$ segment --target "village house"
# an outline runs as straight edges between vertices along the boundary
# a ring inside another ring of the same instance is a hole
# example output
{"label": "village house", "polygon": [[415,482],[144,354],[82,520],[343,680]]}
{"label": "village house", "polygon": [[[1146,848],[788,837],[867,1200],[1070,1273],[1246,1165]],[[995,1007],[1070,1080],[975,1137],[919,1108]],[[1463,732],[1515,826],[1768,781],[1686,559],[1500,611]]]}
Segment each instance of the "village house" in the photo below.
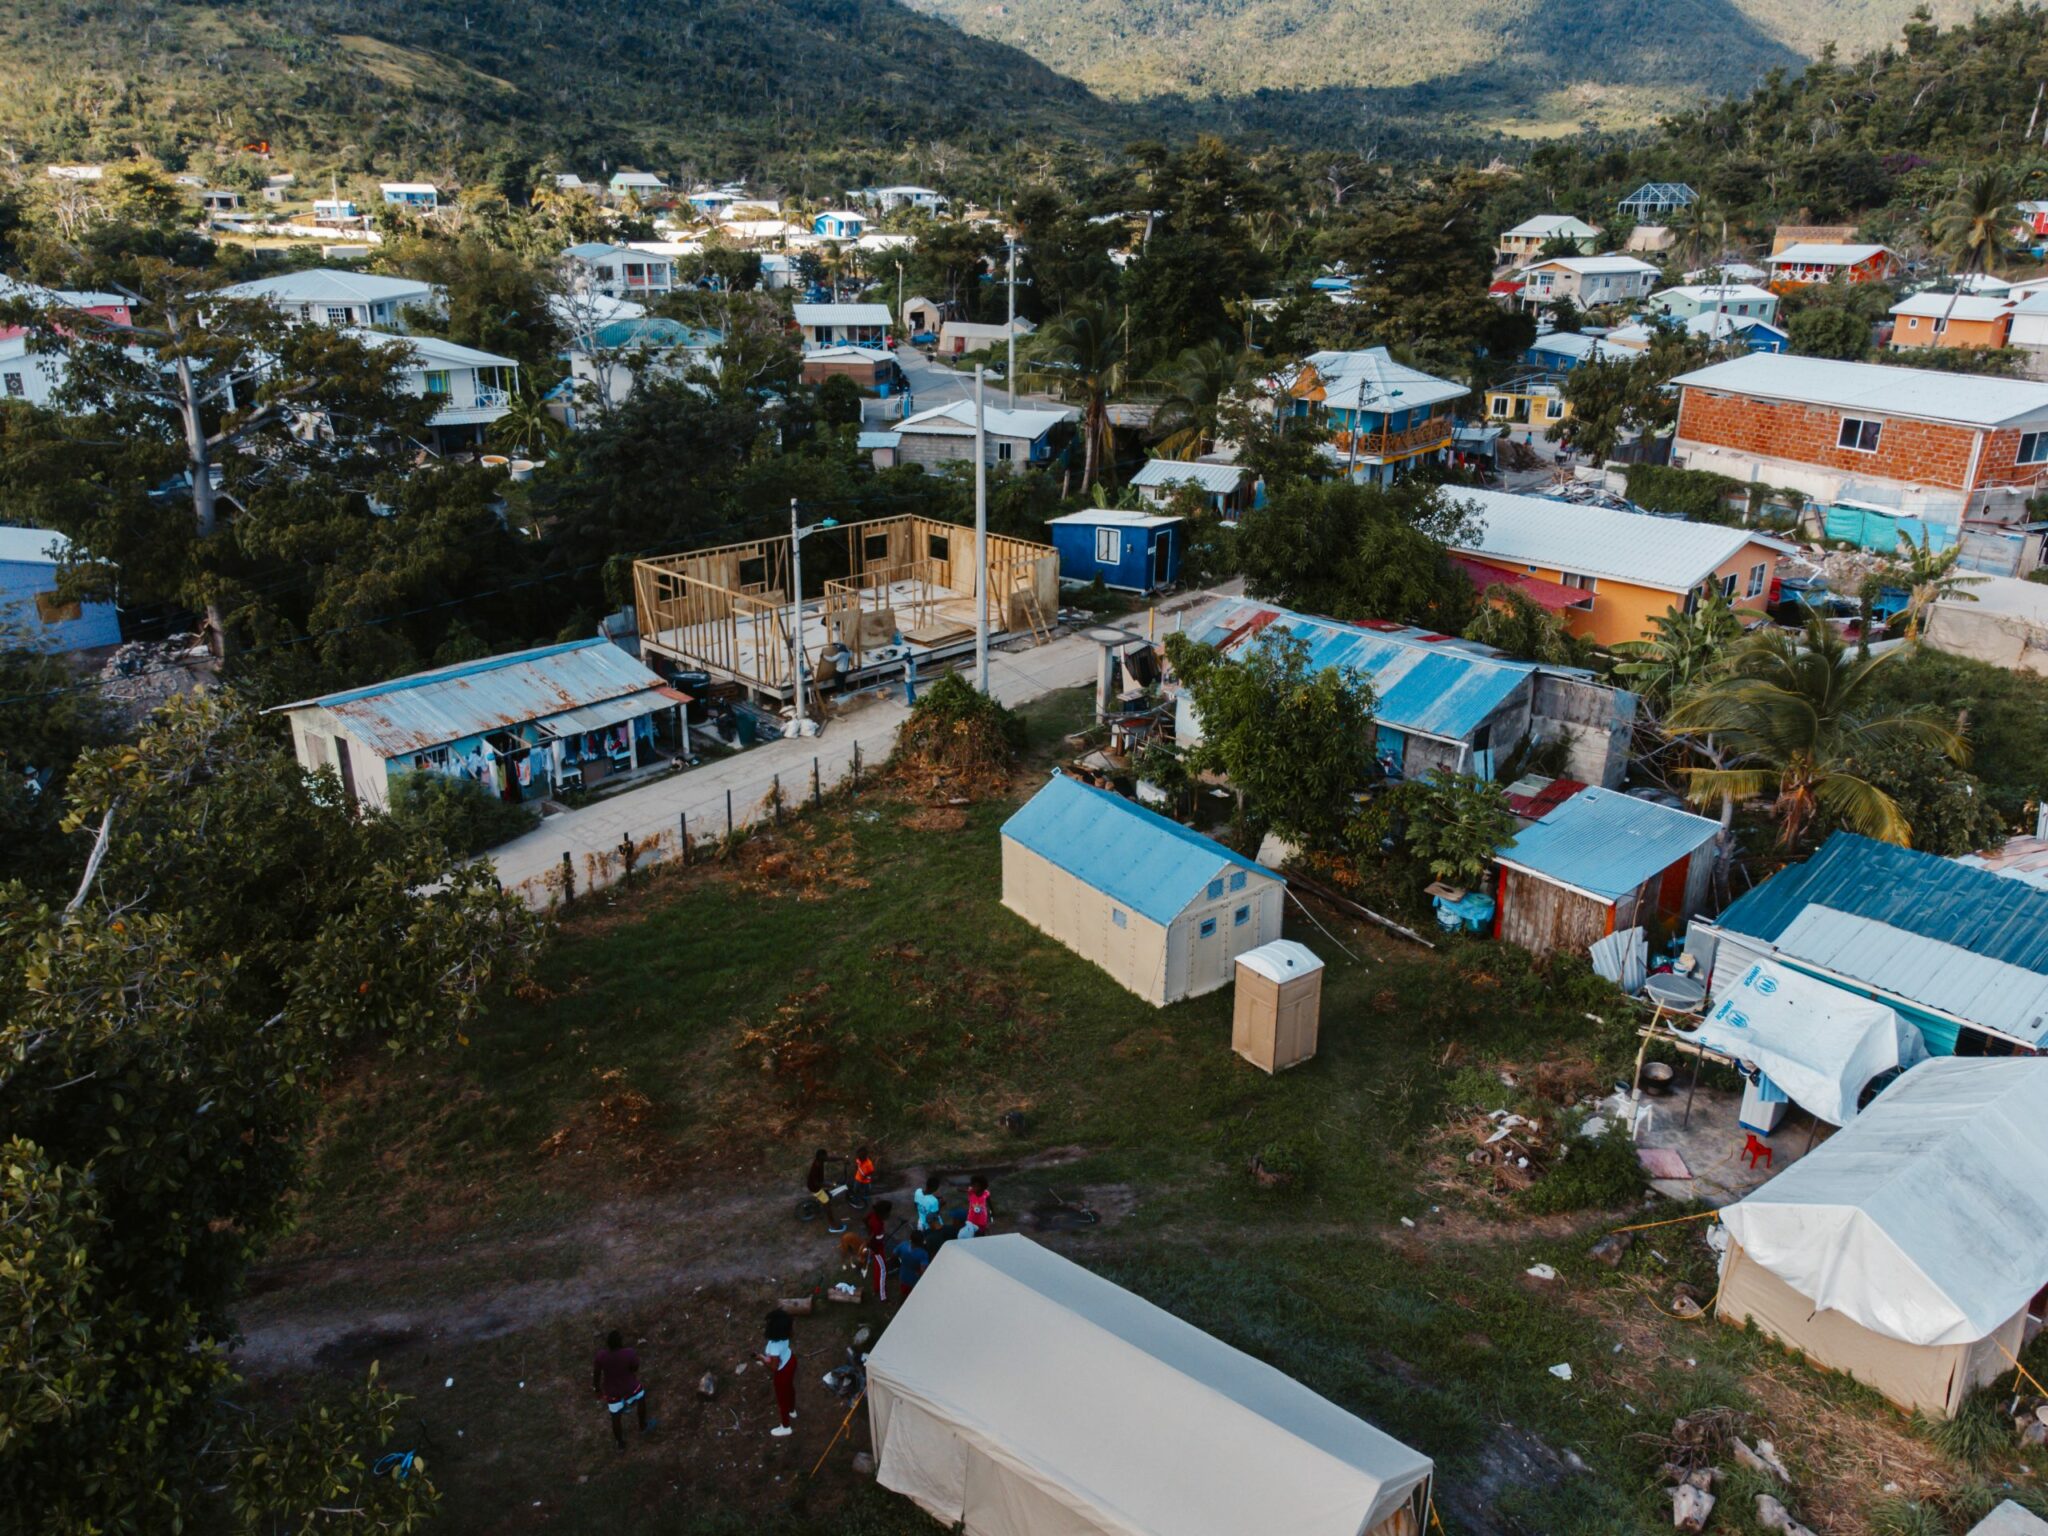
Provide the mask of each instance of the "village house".
{"label": "village house", "polygon": [[[1525,742],[1566,742],[1565,774],[1581,783],[1618,787],[1626,770],[1637,703],[1635,695],[1604,684],[1585,671],[1511,659],[1475,642],[1384,621],[1352,624],[1304,615],[1253,599],[1229,599],[1201,615],[1189,632],[1193,640],[1240,654],[1270,633],[1290,635],[1307,645],[1311,667],[1355,672],[1371,683],[1376,695],[1372,722],[1377,757],[1389,776],[1418,780],[1439,769],[1491,778],[1496,767]],[[1184,689],[1176,699],[1176,736],[1183,744],[1201,741],[1201,721]]]}
{"label": "village house", "polygon": [[1688,284],[1657,291],[1648,300],[1648,308],[1681,321],[1705,314],[1724,314],[1739,317],[1754,317],[1769,323],[1776,322],[1780,301],[1777,295],[1765,288],[1746,283],[1725,282],[1704,284]]}
{"label": "village house", "polygon": [[1511,429],[1527,429],[1526,438],[1531,441],[1538,431],[1546,432],[1571,416],[1571,409],[1562,385],[1553,372],[1542,368],[1518,373],[1489,388],[1485,397],[1488,419]]}
{"label": "village house", "polygon": [[[1960,524],[1976,522],[2008,524],[2020,521],[2048,466],[2048,383],[1804,357],[1752,354],[1681,375],[1674,382],[1681,392],[1671,463],[1797,491],[1831,513],[1839,508],[1884,519],[1915,518],[1946,529],[1951,543]],[[1895,549],[1896,530],[1885,530],[1870,547]]]}
{"label": "village house", "polygon": [[429,398],[438,407],[429,420],[436,452],[446,453],[480,448],[490,426],[505,415],[518,388],[518,361],[434,337],[360,331],[356,333],[368,346],[408,346],[413,356],[401,375],[402,387],[412,394]]}
{"label": "village house", "polygon": [[1046,520],[1054,548],[1059,551],[1061,580],[1085,585],[1100,580],[1106,587],[1141,593],[1168,587],[1177,581],[1186,544],[1185,519],[1160,513],[1112,508],[1093,508]]}
{"label": "village house", "polygon": [[939,355],[955,357],[1005,346],[1012,334],[1021,338],[1036,329],[1030,321],[1020,317],[1013,322],[978,323],[955,320],[942,321],[938,334],[937,351]]}
{"label": "village house", "polygon": [[676,280],[675,258],[602,242],[587,242],[571,246],[563,254],[595,291],[610,297],[638,298],[659,296],[674,291]]}
{"label": "village house", "polygon": [[839,241],[856,241],[865,231],[869,221],[865,214],[849,210],[832,210],[817,214],[812,221],[811,228],[813,235],[823,239]]}
{"label": "village house", "polygon": [[1458,500],[1475,506],[1474,528],[1455,542],[1455,550],[1507,578],[1525,577],[1579,594],[1583,601],[1559,609],[1568,630],[1605,646],[1652,637],[1656,619],[1674,608],[1690,613],[1707,594],[1717,591],[1735,607],[1760,607],[1768,601],[1777,559],[1787,545],[1754,531],[1483,489],[1459,489]]}
{"label": "village house", "polygon": [[1522,264],[1535,259],[1547,245],[1560,240],[1570,240],[1581,254],[1591,254],[1596,248],[1601,230],[1597,227],[1568,214],[1543,214],[1531,218],[1498,236],[1495,254],[1498,263],[1504,265]]}
{"label": "village house", "polygon": [[800,367],[800,382],[815,386],[832,377],[842,377],[851,381],[862,393],[888,398],[907,387],[907,380],[892,351],[877,347],[838,346],[820,348],[804,352]]}
{"label": "village house", "polygon": [[1149,505],[1163,509],[1172,505],[1184,491],[1191,489],[1201,495],[1224,522],[1233,523],[1257,504],[1257,488],[1250,470],[1235,464],[1201,460],[1194,461],[1151,459],[1131,478],[1130,484]]}
{"label": "village house", "polygon": [[1767,259],[1771,286],[1778,289],[1828,283],[1840,278],[1850,283],[1887,282],[1895,278],[1902,269],[1898,257],[1883,245],[1813,242],[1792,244]]}
{"label": "village house", "polygon": [[[1005,409],[983,406],[984,458],[990,465],[1005,464],[1019,468],[1047,466],[1053,459],[1051,436],[1055,428],[1075,418],[1071,409]],[[976,411],[972,401],[961,401],[923,411],[900,422],[893,431],[897,439],[895,462],[931,464],[973,461]]]}
{"label": "village house", "polygon": [[1324,452],[1352,478],[1387,484],[1423,463],[1440,463],[1455,434],[1455,404],[1469,396],[1468,386],[1441,379],[1394,361],[1384,346],[1349,352],[1325,351],[1312,354],[1284,383],[1293,415],[1323,424],[1331,433]]}
{"label": "village house", "polygon": [[891,314],[887,305],[876,303],[799,303],[793,306],[793,319],[801,333],[803,347],[807,350],[823,347],[849,345],[873,348],[886,348],[890,341]]}
{"label": "village house", "polygon": [[1552,331],[1538,336],[1523,353],[1522,361],[1550,376],[1563,375],[1584,364],[1612,355],[1612,348],[1605,344],[1606,333]]}
{"label": "village house", "polygon": [[2013,321],[2011,305],[1999,297],[1922,292],[1895,304],[1889,312],[1894,322],[1889,346],[1894,350],[1928,347],[1971,349],[1997,349],[2008,345]]}
{"label": "village house", "polygon": [[906,184],[864,189],[854,196],[885,214],[899,208],[909,207],[936,215],[949,201],[934,189]]}
{"label": "village house", "polygon": [[1231,983],[1236,956],[1282,936],[1285,882],[1273,872],[1210,838],[1111,792],[1057,773],[1001,828],[1002,904],[1157,1007],[1205,994]]}
{"label": "village house", "polygon": [[667,185],[659,176],[649,173],[622,170],[612,175],[607,186],[612,199],[620,204],[635,199],[644,204],[665,198],[668,191]]}
{"label": "village house", "polygon": [[430,773],[466,780],[508,803],[531,801],[627,772],[679,750],[686,730],[679,708],[691,700],[608,639],[594,638],[551,645],[422,672],[387,682],[278,706],[267,712],[286,715],[297,760],[307,770],[333,769],[349,799],[369,809],[389,809],[395,782],[406,773]]}
{"label": "village house", "polygon": [[53,654],[117,645],[121,640],[118,613],[111,602],[67,599],[59,594],[58,569],[69,556],[70,545],[63,535],[53,530],[0,525],[0,630],[10,646]]}
{"label": "village house", "polygon": [[[0,326],[0,402],[21,401],[48,407],[69,376],[68,352],[35,347],[27,326]],[[122,294],[102,291],[54,290],[0,276],[0,301],[25,302],[49,311],[78,311],[122,326],[131,322],[130,301]]]}
{"label": "village house", "polygon": [[2036,378],[2048,377],[2048,287],[2016,294],[2010,297],[2010,321],[2006,344],[2020,349],[2024,355],[2024,368],[2029,375]]}
{"label": "village house", "polygon": [[316,224],[339,227],[358,224],[363,216],[357,204],[352,199],[336,198],[315,199],[313,206],[313,217]]}
{"label": "village house", "polygon": [[720,219],[742,200],[740,193],[728,188],[703,188],[688,193],[684,200],[694,213],[705,219]]}
{"label": "village house", "polygon": [[722,340],[719,333],[660,317],[638,316],[612,319],[593,326],[570,342],[563,355],[569,364],[570,388],[559,412],[565,424],[573,428],[586,424],[590,416],[624,403],[641,378],[681,378],[694,371],[718,372],[716,351]]}
{"label": "village house", "polygon": [[1716,982],[1762,959],[1817,979],[1855,997],[1881,1001],[1918,1030],[1932,1056],[2037,1054],[2048,1035],[2048,889],[1952,859],[1836,831],[1813,857],[1779,871],[1710,921],[1695,920],[1687,933],[1687,947]]}
{"label": "village house", "polygon": [[1655,222],[1672,213],[1680,211],[1697,201],[1698,193],[1688,184],[1673,182],[1654,182],[1645,184],[1618,202],[1618,209],[1625,217],[1638,223]]}
{"label": "village house", "polygon": [[401,208],[415,213],[430,214],[438,211],[440,196],[439,190],[434,184],[419,182],[381,182],[379,188],[381,200],[385,205]]}
{"label": "village house", "polygon": [[1636,303],[1650,295],[1662,275],[1658,267],[1629,255],[1610,254],[1595,256],[1552,258],[1535,261],[1523,270],[1517,300],[1524,309],[1532,311],[1567,300],[1581,309]]}
{"label": "village house", "polygon": [[1677,242],[1676,232],[1665,224],[1638,224],[1630,232],[1622,248],[1625,254],[1648,256],[1660,256],[1673,249]]}
{"label": "village house", "polygon": [[[1785,329],[1761,319],[1707,311],[1680,322],[1680,328],[1689,335],[1699,337],[1723,347],[1738,347],[1755,352],[1784,352],[1790,349],[1789,333]],[[1669,317],[1616,328],[1606,334],[1605,341],[1613,349],[1631,352],[1646,351],[1660,328],[1671,325]]]}
{"label": "village house", "polygon": [[903,331],[914,339],[928,338],[935,341],[944,317],[943,309],[939,304],[919,294],[906,299],[901,306],[898,317]]}
{"label": "village house", "polygon": [[219,298],[267,303],[295,324],[317,324],[336,328],[403,329],[409,309],[438,310],[443,300],[434,286],[421,280],[333,269],[308,269],[231,285],[216,291]]}

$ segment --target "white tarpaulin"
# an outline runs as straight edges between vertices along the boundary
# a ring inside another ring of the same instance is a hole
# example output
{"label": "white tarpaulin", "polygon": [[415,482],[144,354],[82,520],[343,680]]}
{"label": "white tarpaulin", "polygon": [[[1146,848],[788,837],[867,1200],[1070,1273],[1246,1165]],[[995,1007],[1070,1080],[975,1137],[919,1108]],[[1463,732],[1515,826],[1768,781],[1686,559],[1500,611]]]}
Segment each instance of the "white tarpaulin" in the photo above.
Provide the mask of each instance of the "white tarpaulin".
{"label": "white tarpaulin", "polygon": [[1721,1215],[1741,1249],[1821,1310],[1837,1310],[1873,1332],[1911,1344],[1938,1346],[1975,1343],[2007,1324],[2048,1282],[2048,1058],[1940,1058],[1915,1066],[1890,1087],[1853,1123]]}
{"label": "white tarpaulin", "polygon": [[1716,964],[1714,1002],[1702,1024],[1684,1038],[1755,1066],[1794,1102],[1828,1123],[1843,1127],[1855,1118],[1860,1092],[1878,1073],[1924,1059],[1927,1053],[1919,1031],[1884,1004],[1852,995],[1821,981],[1761,959],[1739,968]]}
{"label": "white tarpaulin", "polygon": [[947,1243],[886,1330],[867,1363],[878,1480],[949,1524],[963,1521],[970,1536],[1357,1536],[1369,1532],[1419,1533],[1433,1463],[1289,1377],[1020,1235]]}

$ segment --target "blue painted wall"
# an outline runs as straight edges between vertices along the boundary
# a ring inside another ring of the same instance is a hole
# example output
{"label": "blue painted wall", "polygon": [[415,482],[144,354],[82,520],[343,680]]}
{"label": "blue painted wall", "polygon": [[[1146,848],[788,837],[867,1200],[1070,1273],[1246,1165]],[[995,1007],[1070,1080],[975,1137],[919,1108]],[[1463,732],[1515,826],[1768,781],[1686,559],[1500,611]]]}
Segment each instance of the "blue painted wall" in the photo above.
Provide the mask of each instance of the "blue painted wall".
{"label": "blue painted wall", "polygon": [[65,652],[119,644],[119,621],[113,604],[82,603],[79,618],[51,624],[41,620],[35,600],[37,593],[55,591],[56,568],[46,563],[0,561],[0,627],[10,631],[8,643],[25,643],[29,648],[51,652]]}
{"label": "blue painted wall", "polygon": [[[1059,554],[1061,578],[1091,583],[1098,575],[1106,585],[1128,590],[1150,591],[1178,580],[1184,548],[1185,530],[1181,523],[1144,527],[1078,522],[1051,525],[1053,544]],[[1113,531],[1118,537],[1118,559],[1106,563],[1097,557],[1097,531]],[[1155,579],[1156,543],[1164,541],[1168,546],[1164,581]]]}

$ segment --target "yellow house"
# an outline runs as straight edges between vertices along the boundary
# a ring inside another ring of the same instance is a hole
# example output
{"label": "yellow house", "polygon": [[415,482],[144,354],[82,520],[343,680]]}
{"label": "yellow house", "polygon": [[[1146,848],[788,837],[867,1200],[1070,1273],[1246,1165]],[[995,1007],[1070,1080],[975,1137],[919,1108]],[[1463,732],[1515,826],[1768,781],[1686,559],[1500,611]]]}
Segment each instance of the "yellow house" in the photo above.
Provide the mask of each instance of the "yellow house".
{"label": "yellow house", "polygon": [[1569,418],[1572,413],[1562,385],[1547,376],[1538,374],[1509,380],[1488,390],[1486,394],[1487,414],[1491,420],[1515,428],[1547,429]]}
{"label": "yellow house", "polygon": [[1760,608],[1768,601],[1777,559],[1784,545],[1754,531],[1500,492],[1460,489],[1456,499],[1473,506],[1472,530],[1453,545],[1461,556],[1496,569],[1588,593],[1591,604],[1561,613],[1568,630],[1605,646],[1652,637],[1656,619],[1675,607],[1690,612],[1707,593],[1718,590],[1735,608]]}

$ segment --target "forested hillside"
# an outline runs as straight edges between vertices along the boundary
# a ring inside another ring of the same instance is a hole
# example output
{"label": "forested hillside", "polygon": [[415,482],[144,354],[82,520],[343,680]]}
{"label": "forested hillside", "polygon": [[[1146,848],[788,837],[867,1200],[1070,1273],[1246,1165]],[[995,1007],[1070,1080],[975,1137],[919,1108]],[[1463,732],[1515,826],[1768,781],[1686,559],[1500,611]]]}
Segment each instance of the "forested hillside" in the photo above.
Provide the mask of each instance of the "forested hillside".
{"label": "forested hillside", "polygon": [[734,174],[771,168],[793,180],[810,164],[835,165],[862,148],[928,145],[983,152],[1028,136],[1117,137],[1128,115],[1025,56],[883,0],[298,0],[189,4],[166,0],[0,0],[0,141],[19,160],[115,157],[141,149],[175,168],[193,153],[266,138],[285,156],[334,156],[342,169],[477,179],[492,165],[551,157],[586,170],[637,160]]}
{"label": "forested hillside", "polygon": [[[1591,122],[1619,128],[1720,93],[1745,91],[1770,69],[1795,69],[1830,43],[1851,54],[1889,42],[1914,6],[1911,0],[1818,0],[1794,7],[1763,0],[1671,0],[1649,7],[1620,0],[1152,0],[909,0],[969,31],[1019,47],[1106,95],[1125,98],[1206,97],[1210,114],[1289,132],[1316,122],[1350,135],[1358,116],[1442,125],[1447,113],[1474,130]],[[1933,8],[1938,21],[1963,21],[1975,9],[1965,0],[1943,0]]]}

